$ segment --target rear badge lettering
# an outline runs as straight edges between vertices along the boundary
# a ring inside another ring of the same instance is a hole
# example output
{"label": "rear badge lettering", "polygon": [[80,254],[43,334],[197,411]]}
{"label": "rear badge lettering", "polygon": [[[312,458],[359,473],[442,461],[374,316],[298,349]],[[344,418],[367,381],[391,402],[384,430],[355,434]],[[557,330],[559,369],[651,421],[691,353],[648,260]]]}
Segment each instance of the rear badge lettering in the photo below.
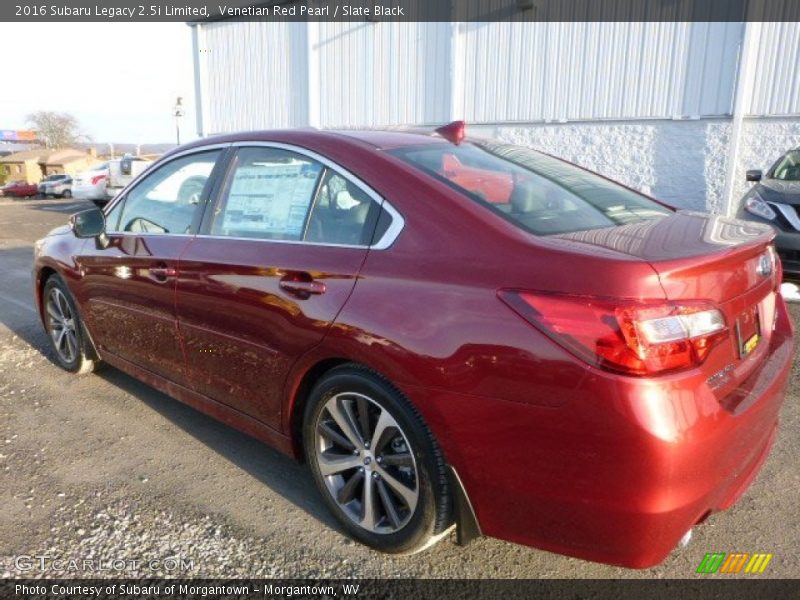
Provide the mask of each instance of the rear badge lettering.
{"label": "rear badge lettering", "polygon": [[707,383],[712,389],[716,389],[724,385],[729,382],[731,374],[734,369],[734,364],[729,364],[719,371],[707,379]]}

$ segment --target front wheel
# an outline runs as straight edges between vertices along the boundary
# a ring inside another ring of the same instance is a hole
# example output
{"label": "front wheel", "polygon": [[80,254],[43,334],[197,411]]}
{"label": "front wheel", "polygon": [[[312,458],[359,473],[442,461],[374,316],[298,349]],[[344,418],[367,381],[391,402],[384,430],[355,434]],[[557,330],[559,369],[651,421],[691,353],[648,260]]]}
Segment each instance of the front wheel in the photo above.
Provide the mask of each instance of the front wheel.
{"label": "front wheel", "polygon": [[79,374],[85,374],[94,371],[99,364],[91,350],[85,330],[70,293],[64,282],[58,276],[54,275],[47,280],[43,290],[44,322],[58,365],[68,371]]}
{"label": "front wheel", "polygon": [[70,190],[65,190],[62,195],[62,198],[66,199],[70,199],[72,196],[72,194]]}
{"label": "front wheel", "polygon": [[329,508],[346,531],[360,542],[383,552],[409,554],[422,550],[439,540],[448,529],[452,520],[452,507],[444,459],[436,441],[419,414],[403,395],[386,380],[362,366],[343,366],[332,370],[314,387],[307,404],[304,425],[304,450],[316,484]]}

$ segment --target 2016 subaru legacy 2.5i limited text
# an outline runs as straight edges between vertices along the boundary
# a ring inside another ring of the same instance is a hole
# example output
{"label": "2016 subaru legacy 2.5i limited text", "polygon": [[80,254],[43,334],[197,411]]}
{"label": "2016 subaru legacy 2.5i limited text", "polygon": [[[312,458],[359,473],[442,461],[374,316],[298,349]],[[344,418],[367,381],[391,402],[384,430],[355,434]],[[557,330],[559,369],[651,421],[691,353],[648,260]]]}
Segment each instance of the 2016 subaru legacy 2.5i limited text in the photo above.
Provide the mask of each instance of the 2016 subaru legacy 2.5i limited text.
{"label": "2016 subaru legacy 2.5i limited text", "polygon": [[307,463],[324,501],[349,535],[376,549],[406,554],[429,546],[455,525],[460,543],[482,534],[591,560],[638,568],[657,564],[709,513],[730,507],[755,477],[773,442],[794,347],[792,326],[779,290],[781,271],[768,226],[671,208],[581,168],[529,149],[465,138],[463,122],[427,134],[407,132],[305,131],[252,132],[200,140],[170,152],[103,208],[79,213],[35,245],[35,297],[60,366],[79,374],[105,362]]}

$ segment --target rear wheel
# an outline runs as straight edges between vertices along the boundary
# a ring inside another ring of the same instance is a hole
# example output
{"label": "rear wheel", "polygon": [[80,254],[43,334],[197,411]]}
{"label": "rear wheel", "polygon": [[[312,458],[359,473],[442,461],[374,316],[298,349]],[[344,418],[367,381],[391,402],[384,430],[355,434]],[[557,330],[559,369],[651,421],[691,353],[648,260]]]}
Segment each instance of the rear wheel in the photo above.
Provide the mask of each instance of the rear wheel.
{"label": "rear wheel", "polygon": [[68,371],[79,374],[85,374],[94,371],[99,363],[91,349],[84,327],[68,289],[60,277],[53,275],[46,282],[43,292],[44,317],[45,327],[55,354],[56,362],[63,368]]}
{"label": "rear wheel", "polygon": [[304,425],[305,453],[316,484],[330,510],[351,536],[370,547],[389,553],[413,553],[432,545],[447,531],[451,521],[451,503],[443,457],[431,433],[416,410],[389,382],[368,370],[356,365],[335,368],[316,385],[307,404]]}

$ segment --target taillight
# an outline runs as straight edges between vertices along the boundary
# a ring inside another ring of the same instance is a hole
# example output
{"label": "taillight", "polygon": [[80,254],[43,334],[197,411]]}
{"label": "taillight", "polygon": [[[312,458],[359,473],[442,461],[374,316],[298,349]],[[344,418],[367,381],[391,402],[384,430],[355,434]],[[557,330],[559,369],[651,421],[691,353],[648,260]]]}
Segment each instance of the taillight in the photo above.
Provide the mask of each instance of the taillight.
{"label": "taillight", "polygon": [[95,175],[97,176],[92,176],[91,181],[91,185],[95,185],[102,180],[106,178],[106,175]]}
{"label": "taillight", "polygon": [[727,328],[723,314],[708,302],[693,302],[671,303],[663,301],[636,301],[534,292],[501,290],[498,296],[521,316],[555,341],[588,363],[612,371],[635,376],[653,375],[693,367],[702,363],[716,344],[727,337]]}

